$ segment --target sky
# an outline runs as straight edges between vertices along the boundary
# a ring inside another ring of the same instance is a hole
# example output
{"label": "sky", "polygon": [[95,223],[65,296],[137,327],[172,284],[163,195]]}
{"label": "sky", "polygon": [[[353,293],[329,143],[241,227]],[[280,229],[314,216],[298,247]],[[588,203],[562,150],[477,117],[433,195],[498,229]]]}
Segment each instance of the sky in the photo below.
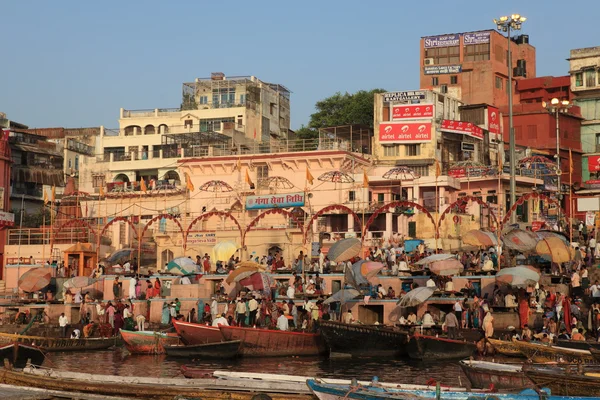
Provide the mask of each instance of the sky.
{"label": "sky", "polygon": [[133,1],[0,1],[2,28],[0,51],[0,112],[5,112],[9,119],[34,127],[80,127],[93,126],[118,127],[119,109],[147,109],[179,107],[181,100],[181,83],[211,76],[211,72],[222,72],[229,76],[254,75],[264,81],[283,84],[291,91],[292,129],[307,124],[316,102],[335,93],[381,88],[391,91],[419,89],[419,41],[422,36],[490,29],[494,29],[493,18],[517,12],[527,17],[522,33],[530,35],[530,43],[537,48],[537,75],[567,75],[569,49],[599,46],[597,0],[580,0],[576,7],[562,1],[550,0],[505,1],[499,2],[465,0],[393,1],[328,0],[295,2],[285,1]]}

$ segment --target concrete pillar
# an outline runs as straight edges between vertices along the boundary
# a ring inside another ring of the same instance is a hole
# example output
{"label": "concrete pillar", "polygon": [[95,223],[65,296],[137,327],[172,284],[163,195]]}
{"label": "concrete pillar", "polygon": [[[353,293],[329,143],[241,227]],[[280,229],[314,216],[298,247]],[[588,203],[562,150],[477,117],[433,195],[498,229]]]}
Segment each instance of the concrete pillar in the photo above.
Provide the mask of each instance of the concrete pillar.
{"label": "concrete pillar", "polygon": [[397,218],[397,225],[398,233],[405,233],[404,227],[403,224],[403,215],[398,215]]}
{"label": "concrete pillar", "polygon": [[390,212],[385,213],[386,219],[385,232],[384,237],[389,239],[392,235],[393,229],[393,214]]}
{"label": "concrete pillar", "polygon": [[148,155],[148,159],[153,159],[154,146],[153,145],[149,145]]}
{"label": "concrete pillar", "polygon": [[114,153],[110,152],[112,153],[109,153],[109,160],[111,163],[114,162]]}
{"label": "concrete pillar", "polygon": [[[412,201],[418,204],[421,204],[419,186],[415,185],[413,187],[413,192]],[[419,210],[415,209],[415,214],[419,213]]]}
{"label": "concrete pillar", "polygon": [[347,217],[348,232],[354,232],[355,225],[355,220],[353,215],[352,214],[348,214]]}
{"label": "concrete pillar", "polygon": [[439,187],[439,198],[438,207],[441,213],[442,208],[446,203],[444,198],[445,196],[445,187]]}
{"label": "concrete pillar", "polygon": [[313,235],[310,235],[308,239],[310,244],[314,239],[314,235],[316,234],[318,239],[318,222],[316,218],[312,223],[312,229]]}
{"label": "concrete pillar", "polygon": [[163,157],[163,149],[161,149],[163,148],[159,149],[159,158],[162,159]]}

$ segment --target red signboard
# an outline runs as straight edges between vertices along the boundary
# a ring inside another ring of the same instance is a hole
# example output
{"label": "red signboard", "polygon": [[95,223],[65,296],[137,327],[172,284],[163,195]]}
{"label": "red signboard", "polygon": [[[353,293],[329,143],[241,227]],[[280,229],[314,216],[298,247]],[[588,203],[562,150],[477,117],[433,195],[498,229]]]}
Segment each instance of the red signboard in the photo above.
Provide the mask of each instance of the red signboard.
{"label": "red signboard", "polygon": [[479,127],[469,122],[458,121],[450,120],[442,120],[441,126],[441,130],[446,132],[450,132],[454,133],[463,134],[479,139],[483,139],[483,130]]}
{"label": "red signboard", "polygon": [[381,123],[379,127],[379,141],[388,143],[399,142],[404,143],[411,142],[415,143],[420,142],[427,142],[431,140],[431,122],[427,121],[428,122],[416,122],[394,123]]}
{"label": "red signboard", "polygon": [[600,171],[600,155],[596,155],[594,156],[588,156],[588,170],[591,172],[595,172]]}
{"label": "red signboard", "polygon": [[392,105],[392,120],[412,119],[425,118],[430,118],[434,116],[433,110],[434,108],[433,104],[408,104],[404,105]]}
{"label": "red signboard", "polygon": [[501,133],[500,128],[500,116],[499,111],[497,108],[490,106],[487,107],[488,121],[488,129],[490,133],[499,135]]}
{"label": "red signboard", "polygon": [[545,223],[544,221],[532,221],[532,226],[531,228],[533,232],[538,231],[543,228],[543,227]]}
{"label": "red signboard", "polygon": [[454,169],[449,169],[448,173],[448,177],[449,176],[456,178],[460,178],[465,177],[467,176],[467,172],[465,168],[452,168]]}

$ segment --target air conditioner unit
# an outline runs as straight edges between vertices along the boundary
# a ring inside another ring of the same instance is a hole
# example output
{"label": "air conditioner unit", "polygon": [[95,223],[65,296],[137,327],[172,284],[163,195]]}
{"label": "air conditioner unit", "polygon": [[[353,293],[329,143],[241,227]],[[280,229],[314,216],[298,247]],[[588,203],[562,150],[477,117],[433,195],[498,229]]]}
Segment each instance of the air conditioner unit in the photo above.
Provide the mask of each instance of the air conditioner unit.
{"label": "air conditioner unit", "polygon": [[424,65],[434,65],[434,58],[425,58],[424,61]]}

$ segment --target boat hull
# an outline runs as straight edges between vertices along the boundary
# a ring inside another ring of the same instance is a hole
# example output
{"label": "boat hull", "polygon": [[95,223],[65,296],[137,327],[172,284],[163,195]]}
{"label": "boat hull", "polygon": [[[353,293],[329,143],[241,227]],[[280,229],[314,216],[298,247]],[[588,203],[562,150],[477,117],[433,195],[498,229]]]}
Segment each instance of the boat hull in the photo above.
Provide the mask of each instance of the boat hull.
{"label": "boat hull", "polygon": [[600,350],[600,342],[584,341],[569,340],[559,339],[557,342],[557,346],[561,347],[568,348],[583,350],[588,350],[591,348],[598,350]]}
{"label": "boat hull", "polygon": [[324,353],[326,348],[321,336],[317,334],[258,329],[253,328],[231,327],[220,326],[221,333],[226,341],[240,340],[242,343],[240,351],[241,356],[252,357],[291,356],[316,356]]}
{"label": "boat hull", "polygon": [[459,364],[465,374],[471,383],[471,387],[477,389],[489,389],[492,385],[496,389],[520,389],[531,386],[532,382],[526,377],[520,366],[507,365],[505,369],[501,364],[497,364],[488,362],[477,362],[466,360],[462,360]]}
{"label": "boat hull", "polygon": [[467,358],[474,354],[476,350],[476,344],[474,343],[435,337],[422,335],[413,335],[406,346],[408,354],[411,359],[424,360],[454,359],[459,358]]}
{"label": "boat hull", "polygon": [[537,343],[533,343],[518,341],[513,342],[526,357],[536,363],[548,363],[552,362],[569,363],[595,364],[599,362],[594,359],[593,355],[588,351],[564,348]]}
{"label": "boat hull", "polygon": [[201,324],[172,320],[177,333],[185,344],[190,345],[194,345],[210,343],[215,343],[223,341],[223,337],[218,327],[214,327]]}
{"label": "boat hull", "polygon": [[239,353],[241,342],[239,341],[232,341],[228,342],[224,342],[204,344],[194,345],[165,345],[163,346],[167,355],[173,357],[207,359],[228,359],[235,358]]}
{"label": "boat hull", "polygon": [[46,352],[78,351],[99,350],[107,349],[119,344],[119,337],[115,336],[108,338],[82,338],[78,339],[64,338],[53,338],[4,333],[0,333],[0,344],[19,343],[31,346],[38,347]]}
{"label": "boat hull", "polygon": [[509,357],[517,357],[522,358],[526,356],[520,351],[518,347],[514,345],[512,341],[508,341],[489,338],[485,339],[493,346],[496,353]]}
{"label": "boat hull", "polygon": [[590,351],[592,355],[598,364],[599,362],[600,364],[600,350],[592,348]]}
{"label": "boat hull", "polygon": [[322,321],[320,325],[321,333],[331,351],[332,352],[350,354],[357,357],[395,357],[407,355],[406,346],[408,342],[408,334],[402,331],[398,331],[388,327],[367,326],[329,321]]}
{"label": "boat hull", "polygon": [[593,377],[579,374],[576,372],[577,367],[573,368],[541,367],[526,366],[524,369],[526,376],[539,387],[546,387],[550,388],[552,393],[556,395],[567,396],[588,396],[596,394],[600,394],[600,374],[597,374],[600,370],[596,369],[595,370],[597,376]]}
{"label": "boat hull", "polygon": [[16,343],[11,343],[11,344],[0,346],[0,361],[6,359],[16,368],[23,368],[26,366],[28,359],[34,365],[42,365],[45,358],[44,353],[37,347]]}
{"label": "boat hull", "polygon": [[165,345],[175,345],[179,344],[179,337],[175,334],[164,334],[166,333],[148,331],[140,332],[121,330],[121,333],[125,346],[130,353],[135,354],[165,354]]}

